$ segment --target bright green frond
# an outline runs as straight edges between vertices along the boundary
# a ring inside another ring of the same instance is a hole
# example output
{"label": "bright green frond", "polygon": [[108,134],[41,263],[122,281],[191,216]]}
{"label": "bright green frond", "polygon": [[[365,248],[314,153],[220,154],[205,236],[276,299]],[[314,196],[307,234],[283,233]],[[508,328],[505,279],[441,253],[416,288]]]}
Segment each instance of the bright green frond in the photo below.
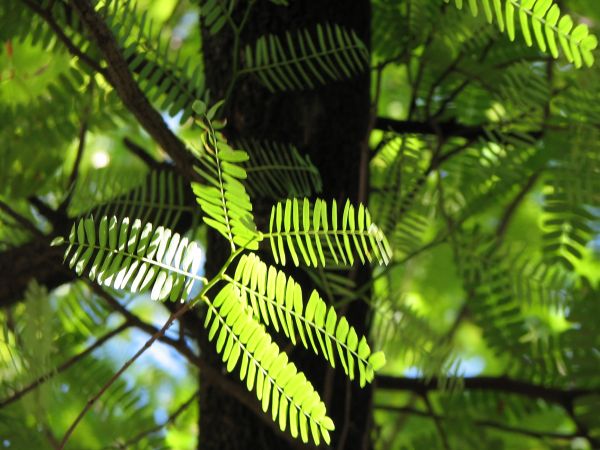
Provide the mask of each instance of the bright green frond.
{"label": "bright green frond", "polygon": [[295,33],[287,32],[284,39],[271,35],[260,37],[254,45],[246,47],[244,55],[244,67],[239,73],[255,74],[270,92],[293,90],[312,89],[317,86],[352,77],[368,69],[369,54],[365,45],[355,33],[337,25],[320,25],[316,26],[316,36],[305,29],[296,31]]}
{"label": "bright green frond", "polygon": [[269,232],[263,235],[269,238],[276,263],[285,265],[287,252],[297,267],[302,262],[309,266],[323,266],[333,262],[337,265],[348,266],[354,265],[354,254],[356,253],[362,263],[376,261],[381,264],[387,264],[390,260],[392,251],[383,232],[372,222],[368,210],[361,204],[357,209],[347,201],[341,214],[341,220],[338,220],[338,208],[334,199],[328,212],[327,202],[318,198],[313,205],[306,199],[289,199],[274,206],[271,211]]}
{"label": "bright green frond", "polygon": [[306,348],[310,345],[316,354],[322,354],[335,368],[335,360],[339,360],[350,379],[355,379],[355,367],[357,367],[361,387],[373,380],[375,371],[379,369],[385,360],[381,352],[372,353],[365,337],[358,335],[354,327],[350,326],[344,317],[338,318],[335,309],[324,302],[316,290],[312,291],[308,303],[304,300],[301,287],[293,278],[261,261],[256,254],[252,253],[240,258],[233,278],[226,276],[227,280],[232,283],[239,292],[240,299],[251,308],[254,315],[277,330],[281,329],[294,345],[299,339]]}
{"label": "bright green frond", "polygon": [[203,298],[209,307],[204,325],[209,331],[209,340],[216,340],[216,347],[230,373],[239,363],[241,380],[245,380],[249,391],[255,390],[257,397],[262,403],[263,412],[270,411],[273,421],[277,421],[283,432],[288,426],[293,437],[300,436],[306,444],[311,438],[317,446],[322,438],[327,443],[331,442],[329,432],[335,428],[333,422],[326,414],[325,405],[312,385],[272,340],[261,324],[255,320],[245,307],[241,299],[239,289],[231,284],[227,284],[217,295],[213,301]]}
{"label": "bright green frond", "polygon": [[193,183],[192,188],[205,215],[204,220],[207,224],[215,229],[230,242],[232,249],[238,246],[254,250],[258,248],[259,235],[256,231],[250,198],[242,182],[247,176],[245,169],[241,167],[240,163],[248,160],[247,152],[232,149],[226,142],[223,136],[214,131],[212,125],[208,122],[202,137],[203,149],[195,154],[199,158],[195,169],[203,178],[206,184]]}
{"label": "bright green frond", "polygon": [[100,284],[118,289],[126,288],[132,292],[140,292],[151,288],[151,298],[158,300],[184,300],[191,292],[197,282],[203,282],[204,278],[197,275],[202,260],[201,251],[197,244],[164,227],[155,228],[151,223],[144,224],[138,219],[130,223],[129,217],[119,220],[115,217],[104,216],[98,221],[92,217],[80,220],[73,225],[68,241],[69,246],[65,254],[65,260],[69,259],[69,267],[74,269],[79,276],[87,270],[88,277]]}
{"label": "bright green frond", "polygon": [[[549,51],[555,59],[559,57],[559,43],[566,58],[578,68],[585,64],[592,67],[594,60],[593,52],[599,43],[596,36],[590,34],[587,25],[581,24],[574,27],[573,21],[569,15],[561,15],[559,6],[551,0],[470,0],[469,4],[471,11],[474,16],[478,15],[479,9],[478,5],[482,4],[487,21],[492,24],[495,15],[498,26],[501,31],[506,31],[511,41],[515,40],[515,22],[518,17],[523,37],[528,46],[532,46],[534,41],[543,52]],[[463,6],[462,0],[454,0],[454,4],[461,10]],[[444,0],[448,3],[453,0]]]}

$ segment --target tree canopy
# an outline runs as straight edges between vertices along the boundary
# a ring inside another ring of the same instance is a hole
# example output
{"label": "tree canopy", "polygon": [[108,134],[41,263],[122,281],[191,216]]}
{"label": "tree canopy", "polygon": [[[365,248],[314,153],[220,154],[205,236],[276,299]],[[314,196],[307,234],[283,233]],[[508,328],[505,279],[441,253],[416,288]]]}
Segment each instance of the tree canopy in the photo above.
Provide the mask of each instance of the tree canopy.
{"label": "tree canopy", "polygon": [[241,449],[245,448],[428,449],[600,449],[600,130],[597,36],[600,6],[593,0],[368,0],[319,2],[279,0],[164,0],[11,0],[0,3],[0,359],[0,446],[11,449]]}

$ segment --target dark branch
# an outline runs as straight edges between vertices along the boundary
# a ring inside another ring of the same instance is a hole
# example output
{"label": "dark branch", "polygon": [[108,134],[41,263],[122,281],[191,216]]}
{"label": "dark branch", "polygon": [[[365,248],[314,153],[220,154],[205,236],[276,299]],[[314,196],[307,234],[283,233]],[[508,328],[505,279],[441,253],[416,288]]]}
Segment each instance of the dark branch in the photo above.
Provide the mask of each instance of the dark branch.
{"label": "dark branch", "polygon": [[[133,326],[151,335],[157,334],[160,331],[157,327],[142,320],[126,308],[118,301],[97,284],[87,279],[85,280],[95,293],[106,301],[112,309],[120,314]],[[187,359],[191,363],[199,367],[202,365],[197,355],[186,345],[185,341],[177,340],[171,338],[165,335],[159,335],[159,341],[172,347]],[[175,307],[170,312],[175,313]],[[189,323],[187,325],[193,325]]]}
{"label": "dark branch", "polygon": [[162,166],[159,162],[154,159],[140,146],[128,138],[124,138],[123,141],[126,147],[146,165],[149,169],[154,170],[159,170]]}
{"label": "dark branch", "polygon": [[26,218],[12,209],[9,205],[0,200],[0,211],[2,211],[10,217],[20,226],[24,228],[31,233],[36,237],[44,237],[41,231]]}
{"label": "dark branch", "polygon": [[62,28],[55,20],[51,13],[51,7],[45,9],[35,2],[31,0],[22,0],[25,5],[41,17],[49,26],[53,30],[57,37],[65,46],[72,55],[76,56],[91,68],[102,75],[106,76],[106,71],[95,61],[77,47],[64,32]]}
{"label": "dark branch", "polygon": [[[546,439],[571,440],[578,437],[584,437],[580,432],[570,434],[547,431],[539,431],[516,427],[489,420],[473,420],[473,424],[482,427],[491,428],[510,433],[523,435],[539,439]],[[408,406],[400,407],[388,405],[375,405],[376,409],[398,413],[402,413],[440,420],[451,420],[453,418],[439,415],[433,415],[429,412]]]}
{"label": "dark branch", "polygon": [[483,127],[461,125],[454,121],[440,122],[435,125],[432,123],[409,120],[398,120],[382,117],[377,117],[374,128],[385,131],[393,131],[400,134],[416,134],[435,135],[439,132],[444,136],[448,136],[463,137],[469,139],[484,137],[485,133]]}
{"label": "dark branch", "polygon": [[77,11],[95,43],[101,51],[107,62],[107,78],[125,105],[133,114],[144,129],[171,157],[183,175],[190,180],[197,178],[190,165],[191,157],[184,145],[167,126],[160,114],[152,106],[135,81],[112,33],[88,0],[72,0],[71,3]]}
{"label": "dark branch", "polygon": [[502,238],[507,230],[511,220],[518,207],[533,188],[539,178],[541,171],[537,171],[531,175],[518,193],[505,210],[503,215],[496,230],[496,235],[498,238]]}
{"label": "dark branch", "polygon": [[[569,409],[576,398],[597,392],[592,389],[561,389],[544,386],[510,378],[505,376],[494,377],[486,376],[465,378],[461,382],[465,390],[480,390],[509,393],[515,394],[535,399],[541,399],[551,403],[557,404]],[[410,391],[423,395],[429,392],[438,390],[439,383],[437,379],[426,380],[417,378],[396,377],[381,375],[376,378],[378,389]]]}
{"label": "dark branch", "polygon": [[[410,120],[398,120],[382,117],[377,117],[374,128],[385,131],[391,131],[402,134],[440,135],[443,137],[462,137],[470,140],[485,139],[489,138],[489,134],[483,126],[469,126],[460,124],[454,120],[450,120],[441,122],[426,122]],[[542,131],[533,131],[527,134],[534,139],[538,139],[542,136]]]}
{"label": "dark branch", "polygon": [[62,266],[62,261],[64,249],[57,247],[50,247],[47,241],[35,240],[19,246],[10,248],[0,253],[0,308],[8,307],[23,299],[23,294],[31,280],[35,279],[50,290],[59,286],[64,283],[72,280],[75,276]]}

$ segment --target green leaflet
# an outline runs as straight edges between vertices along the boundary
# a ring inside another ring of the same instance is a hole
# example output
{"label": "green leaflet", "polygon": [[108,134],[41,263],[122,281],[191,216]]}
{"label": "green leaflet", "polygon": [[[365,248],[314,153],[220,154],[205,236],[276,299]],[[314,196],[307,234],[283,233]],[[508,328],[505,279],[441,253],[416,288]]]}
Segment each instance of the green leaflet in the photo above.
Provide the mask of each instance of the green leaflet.
{"label": "green leaflet", "polygon": [[284,198],[309,196],[322,190],[322,182],[320,174],[307,155],[303,157],[294,145],[254,140],[243,140],[237,146],[248,152],[250,159],[243,164],[248,176],[245,184],[249,194],[253,197],[263,197],[278,200]]}
{"label": "green leaflet", "polygon": [[369,56],[366,46],[355,34],[338,25],[320,24],[316,28],[316,33],[310,33],[307,29],[299,30],[294,33],[286,32],[285,39],[270,35],[260,37],[253,46],[247,46],[244,53],[244,67],[239,73],[254,74],[271,92],[291,90],[311,89],[329,82],[349,78],[362,72],[368,68]]}
{"label": "green leaflet", "polygon": [[226,280],[234,285],[242,302],[250,307],[254,315],[277,330],[281,329],[294,345],[299,339],[306,349],[311,347],[316,354],[322,354],[335,368],[335,360],[340,361],[346,373],[352,381],[356,375],[355,367],[357,367],[361,387],[373,380],[375,372],[386,362],[381,352],[372,353],[364,335],[359,337],[354,328],[350,326],[344,317],[338,318],[334,308],[326,305],[317,292],[313,290],[308,301],[305,303],[300,285],[292,278],[261,261],[256,254],[251,253],[240,258],[233,278],[226,276]]}
{"label": "green leaflet", "polygon": [[261,324],[254,319],[244,306],[238,288],[228,283],[221,290],[212,302],[204,297],[209,309],[205,321],[205,326],[209,331],[209,340],[216,340],[216,348],[230,372],[239,364],[240,370],[240,379],[246,382],[246,386],[249,391],[255,390],[258,399],[262,405],[263,411],[271,411],[272,420],[277,421],[281,430],[285,431],[288,426],[293,437],[300,436],[304,443],[309,442],[309,434],[315,444],[319,445],[321,439],[330,444],[330,431],[334,429],[333,421],[326,415],[325,405],[312,385],[272,340]]}
{"label": "green leaflet", "polygon": [[230,15],[232,8],[236,5],[236,0],[229,0],[224,2],[219,0],[206,0],[201,2],[200,7],[200,11],[203,18],[203,25],[208,28],[211,35],[215,35],[224,27],[228,20],[232,20]]}
{"label": "green leaflet", "polygon": [[[569,15],[561,15],[559,6],[550,0],[469,0],[469,6],[474,16],[478,14],[478,3],[482,3],[486,18],[489,23],[493,23],[492,5],[500,31],[506,31],[510,40],[514,40],[516,35],[515,26],[515,21],[517,17],[520,25],[522,35],[527,45],[532,47],[534,39],[541,51],[549,51],[554,58],[558,58],[559,54],[557,39],[567,60],[579,68],[584,64],[591,68],[594,62],[593,50],[597,47],[598,43],[596,36],[590,34],[588,27],[584,24],[580,24],[573,29],[573,22]],[[463,4],[462,0],[454,0],[456,7],[462,10]],[[452,0],[444,0],[447,4]],[[532,35],[530,25],[533,31]]]}
{"label": "green leaflet", "polygon": [[270,218],[269,233],[264,234],[270,241],[273,254],[276,262],[285,266],[288,252],[296,267],[302,262],[307,265],[316,267],[332,264],[350,266],[354,264],[355,252],[362,263],[376,261],[380,264],[387,264],[390,260],[392,251],[383,232],[372,222],[369,212],[362,204],[357,209],[347,201],[345,205],[339,221],[337,205],[334,199],[328,212],[327,202],[318,198],[313,205],[306,199],[290,199],[273,206]]}
{"label": "green leaflet", "polygon": [[202,136],[203,151],[196,153],[198,163],[195,169],[204,179],[206,184],[192,183],[192,188],[199,204],[205,215],[204,220],[207,224],[215,229],[230,242],[232,250],[237,246],[254,250],[258,249],[258,242],[261,236],[257,233],[252,214],[252,205],[249,197],[242,182],[246,177],[246,172],[239,163],[246,161],[249,157],[246,152],[232,149],[220,134],[216,133],[207,118],[207,123],[203,125],[205,131]]}
{"label": "green leaflet", "polygon": [[118,289],[128,288],[132,292],[140,292],[150,289],[152,298],[156,300],[183,300],[188,297],[197,282],[204,282],[204,278],[197,275],[201,261],[201,251],[196,243],[185,238],[167,228],[160,227],[156,228],[150,223],[143,224],[138,218],[131,224],[128,217],[120,220],[115,217],[103,216],[99,222],[92,217],[81,219],[73,225],[68,241],[69,245],[65,253],[65,260],[69,261],[69,267],[74,268],[78,276],[87,271],[88,277],[100,284]]}

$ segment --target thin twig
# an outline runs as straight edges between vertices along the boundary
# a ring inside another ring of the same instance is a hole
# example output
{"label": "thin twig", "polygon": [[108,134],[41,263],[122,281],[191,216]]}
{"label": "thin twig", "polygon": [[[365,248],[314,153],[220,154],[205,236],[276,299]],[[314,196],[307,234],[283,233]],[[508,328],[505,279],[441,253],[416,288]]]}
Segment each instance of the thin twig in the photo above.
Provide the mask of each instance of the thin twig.
{"label": "thin twig", "polygon": [[442,418],[436,414],[432,404],[427,393],[425,393],[422,397],[428,410],[430,416],[434,422],[434,423],[439,435],[445,450],[451,450],[450,443],[449,445],[448,437],[444,429],[442,422]]}
{"label": "thin twig", "polygon": [[109,388],[143,353],[151,347],[153,343],[159,339],[175,321],[185,313],[192,307],[192,303],[188,302],[171,315],[160,330],[149,338],[146,343],[128,360],[121,367],[102,387],[96,394],[89,399],[84,407],[72,423],[65,433],[60,445],[59,450],[64,449],[70,437],[73,433],[78,425],[86,414]]}
{"label": "thin twig", "polygon": [[64,32],[61,26],[57,23],[52,15],[50,10],[44,9],[42,8],[32,0],[21,0],[25,5],[41,17],[49,26],[54,32],[58,38],[66,47],[71,54],[78,57],[91,68],[104,76],[107,75],[106,70],[102,68],[99,64],[78,48]]}
{"label": "thin twig", "polygon": [[[158,333],[159,329],[153,325],[142,320],[126,308],[118,301],[100,286],[86,278],[86,281],[93,291],[107,302],[111,308],[120,314],[133,326],[151,335]],[[196,366],[200,367],[199,358],[193,351],[193,350],[186,345],[185,340],[173,339],[164,335],[159,337],[159,341],[171,347],[177,351],[191,363]]]}
{"label": "thin twig", "polygon": [[[175,422],[179,416],[188,409],[199,394],[198,389],[188,400],[183,403],[163,422],[153,427],[148,429],[141,432],[124,442],[120,444],[115,445],[114,447],[122,449],[132,448],[133,445],[148,435],[155,433],[161,430],[170,424]],[[107,448],[114,448],[112,446]]]}
{"label": "thin twig", "polygon": [[45,238],[45,235],[31,222],[26,218],[12,209],[9,205],[4,202],[0,200],[0,210],[4,211],[8,215],[13,219],[20,225],[37,237]]}
{"label": "thin twig", "polygon": [[496,236],[500,239],[502,239],[506,232],[513,216],[519,206],[535,185],[541,174],[541,171],[536,171],[531,175],[518,193],[505,210],[503,215],[496,230]]}
{"label": "thin twig", "polygon": [[99,338],[91,345],[84,350],[70,358],[55,369],[39,377],[31,383],[0,402],[0,409],[18,400],[26,394],[36,388],[56,375],[66,370],[81,360],[115,336],[119,334],[131,326],[131,325],[128,321]]}
{"label": "thin twig", "polygon": [[93,98],[94,81],[89,83],[88,90],[88,94],[90,97],[83,109],[81,117],[81,122],[78,137],[78,146],[75,159],[67,184],[68,192],[64,199],[61,203],[58,208],[59,211],[66,211],[66,210],[70,203],[75,189],[75,184],[79,175],[79,170],[86,143],[86,139],[89,123],[89,118],[91,110],[91,105]]}

